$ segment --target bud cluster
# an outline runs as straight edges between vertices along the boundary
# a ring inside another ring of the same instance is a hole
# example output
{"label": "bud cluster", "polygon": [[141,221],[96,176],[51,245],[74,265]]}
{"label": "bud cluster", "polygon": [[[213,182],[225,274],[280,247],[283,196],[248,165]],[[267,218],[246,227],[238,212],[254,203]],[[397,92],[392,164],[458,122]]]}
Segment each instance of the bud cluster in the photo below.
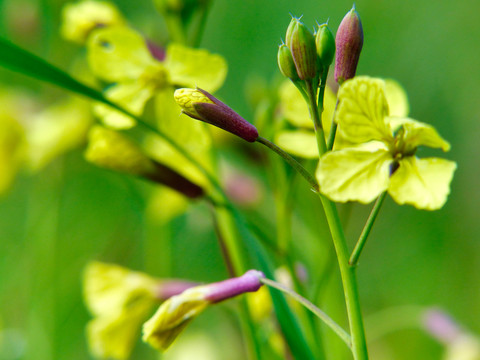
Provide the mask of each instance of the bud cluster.
{"label": "bud cluster", "polygon": [[354,76],[363,44],[363,32],[361,22],[354,6],[342,20],[335,39],[330,29],[326,23],[320,25],[313,35],[298,18],[292,18],[286,32],[285,42],[280,45],[277,57],[280,70],[284,76],[295,82],[302,81],[317,81],[331,65],[336,53],[335,72],[335,80],[340,83]]}

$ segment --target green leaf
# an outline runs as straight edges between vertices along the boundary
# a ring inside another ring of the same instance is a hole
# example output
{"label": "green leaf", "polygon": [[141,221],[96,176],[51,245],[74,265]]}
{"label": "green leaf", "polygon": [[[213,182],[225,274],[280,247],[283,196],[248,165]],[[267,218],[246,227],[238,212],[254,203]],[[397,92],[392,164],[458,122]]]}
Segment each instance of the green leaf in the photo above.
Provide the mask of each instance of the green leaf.
{"label": "green leaf", "polygon": [[[311,360],[316,359],[313,355],[306,341],[305,336],[302,331],[295,316],[292,312],[288,305],[284,295],[276,290],[269,288],[270,293],[277,318],[282,331],[293,355],[294,359]],[[253,261],[265,275],[268,279],[274,279],[274,269],[270,259],[266,251],[252,234],[249,229],[242,216],[234,207],[228,207],[236,222],[239,233],[244,242],[246,249]]]}
{"label": "green leaf", "polygon": [[50,83],[99,101],[112,105],[101,93],[81,83],[66,73],[42,59],[31,53],[19,47],[5,39],[0,38],[0,64],[9,69]]}

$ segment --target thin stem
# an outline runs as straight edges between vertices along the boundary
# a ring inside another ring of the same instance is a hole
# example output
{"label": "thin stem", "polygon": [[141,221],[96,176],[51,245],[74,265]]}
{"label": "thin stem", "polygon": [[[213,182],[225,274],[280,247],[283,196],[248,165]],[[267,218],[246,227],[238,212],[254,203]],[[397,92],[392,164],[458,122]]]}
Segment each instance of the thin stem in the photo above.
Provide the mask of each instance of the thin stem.
{"label": "thin stem", "polygon": [[319,189],[318,184],[316,180],[313,175],[312,175],[296,160],[282,149],[276,145],[272,142],[260,136],[256,141],[264,145],[275,152],[280,156],[300,174],[304,177],[311,186],[314,191],[318,193]]}
{"label": "thin stem", "polygon": [[314,125],[317,143],[318,149],[320,156],[326,152],[326,147],[324,131],[323,129],[317,104],[316,88],[314,88],[312,81],[306,81],[306,85],[308,98],[308,105],[309,109]]}
{"label": "thin stem", "polygon": [[190,41],[191,46],[196,47],[200,46],[201,38],[202,38],[206,23],[206,21],[208,13],[208,4],[204,4],[198,12],[198,17],[197,22],[192,35]]}
{"label": "thin stem", "polygon": [[329,226],[337,256],[345,297],[347,311],[352,341],[352,350],[355,360],[368,360],[368,355],[364,328],[360,305],[355,268],[349,266],[348,261],[348,250],[343,230],[335,204],[319,193],[320,200],[321,199]]}
{"label": "thin stem", "polygon": [[173,14],[167,13],[163,15],[167,26],[168,32],[172,41],[177,43],[186,44],[186,36],[185,32],[180,16]]}
{"label": "thin stem", "polygon": [[335,120],[335,117],[339,101],[337,97],[336,103],[333,114],[331,122],[331,126],[329,135],[327,143],[327,148],[328,150],[332,150],[334,143],[336,135],[337,127],[338,126]]}
{"label": "thin stem", "polygon": [[283,285],[268,279],[264,278],[260,280],[260,281],[269,286],[287,294],[292,297],[313,313],[335,332],[345,343],[351,349],[351,339],[349,334],[339,325],[324,312],[308,300]]}
{"label": "thin stem", "polygon": [[324,111],[324,96],[326,85],[328,74],[329,68],[327,68],[322,74],[320,82],[320,83],[317,102],[318,104],[318,108],[319,114],[321,119],[323,111]]}
{"label": "thin stem", "polygon": [[349,262],[349,266],[355,267],[358,263],[359,258],[367,240],[380,209],[386,196],[387,192],[385,191],[378,197],[373,207],[359,238],[351,255]]}

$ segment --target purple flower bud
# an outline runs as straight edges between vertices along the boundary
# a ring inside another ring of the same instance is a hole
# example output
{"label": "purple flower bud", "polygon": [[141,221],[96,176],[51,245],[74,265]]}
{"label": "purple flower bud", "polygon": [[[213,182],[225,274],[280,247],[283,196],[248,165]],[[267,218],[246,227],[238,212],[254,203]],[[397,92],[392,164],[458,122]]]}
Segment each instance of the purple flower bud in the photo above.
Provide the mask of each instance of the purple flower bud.
{"label": "purple flower bud", "polygon": [[156,292],[156,298],[160,300],[165,300],[173,296],[180,294],[189,288],[196,286],[198,286],[198,283],[183,280],[171,279],[169,280],[163,280],[159,283],[158,288]]}
{"label": "purple flower bud", "polygon": [[257,270],[249,270],[243,275],[239,277],[229,279],[219,282],[206,285],[209,288],[205,299],[213,303],[219,302],[242,294],[246,292],[255,292],[264,284],[259,280],[265,277],[263,273]]}
{"label": "purple flower bud", "polygon": [[338,29],[336,36],[336,50],[335,73],[335,80],[340,84],[349,79],[355,76],[357,66],[363,43],[363,30],[360,18],[354,6],[344,17]]}
{"label": "purple flower bud", "polygon": [[199,88],[193,89],[182,88],[176,90],[174,96],[177,103],[182,109],[185,114],[195,119],[203,121],[236,135],[249,142],[255,142],[259,136],[257,129],[229,107],[214,97],[209,93]]}

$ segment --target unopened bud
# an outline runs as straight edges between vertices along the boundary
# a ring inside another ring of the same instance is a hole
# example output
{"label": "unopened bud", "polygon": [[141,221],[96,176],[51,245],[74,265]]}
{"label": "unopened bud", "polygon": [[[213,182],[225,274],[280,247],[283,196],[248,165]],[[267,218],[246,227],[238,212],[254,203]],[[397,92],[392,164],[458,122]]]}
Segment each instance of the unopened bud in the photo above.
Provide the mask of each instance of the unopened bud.
{"label": "unopened bud", "polygon": [[299,76],[298,76],[294,61],[290,49],[284,44],[279,46],[277,58],[278,60],[278,65],[280,70],[284,76],[294,81],[299,80]]}
{"label": "unopened bud", "polygon": [[175,91],[174,96],[177,103],[182,109],[183,113],[195,119],[208,123],[240,137],[245,140],[251,142],[255,142],[259,135],[257,129],[229,107],[214,97],[209,93],[199,88],[195,89],[182,88]]}
{"label": "unopened bud", "polygon": [[203,189],[182,176],[168,167],[151,159],[137,146],[127,138],[121,134],[113,130],[107,129],[100,126],[94,126],[90,132],[89,137],[89,143],[84,157],[90,162],[98,166],[119,172],[146,178],[150,180],[167,186],[177,191],[190,198],[195,198],[203,195]]}
{"label": "unopened bud", "polygon": [[298,76],[302,80],[307,80],[315,78],[317,74],[317,56],[314,36],[299,19],[293,18],[287,30],[286,44],[290,49],[294,61]]}
{"label": "unopened bud", "polygon": [[321,64],[325,69],[329,67],[333,60],[335,53],[335,40],[332,33],[327,24],[322,24],[317,31],[315,41],[316,39],[316,45],[317,53],[320,59]]}
{"label": "unopened bud", "polygon": [[359,59],[360,54],[363,44],[363,30],[360,18],[354,6],[344,17],[338,29],[336,36],[336,45],[337,49],[335,67],[335,80],[340,84],[349,79],[354,77]]}

